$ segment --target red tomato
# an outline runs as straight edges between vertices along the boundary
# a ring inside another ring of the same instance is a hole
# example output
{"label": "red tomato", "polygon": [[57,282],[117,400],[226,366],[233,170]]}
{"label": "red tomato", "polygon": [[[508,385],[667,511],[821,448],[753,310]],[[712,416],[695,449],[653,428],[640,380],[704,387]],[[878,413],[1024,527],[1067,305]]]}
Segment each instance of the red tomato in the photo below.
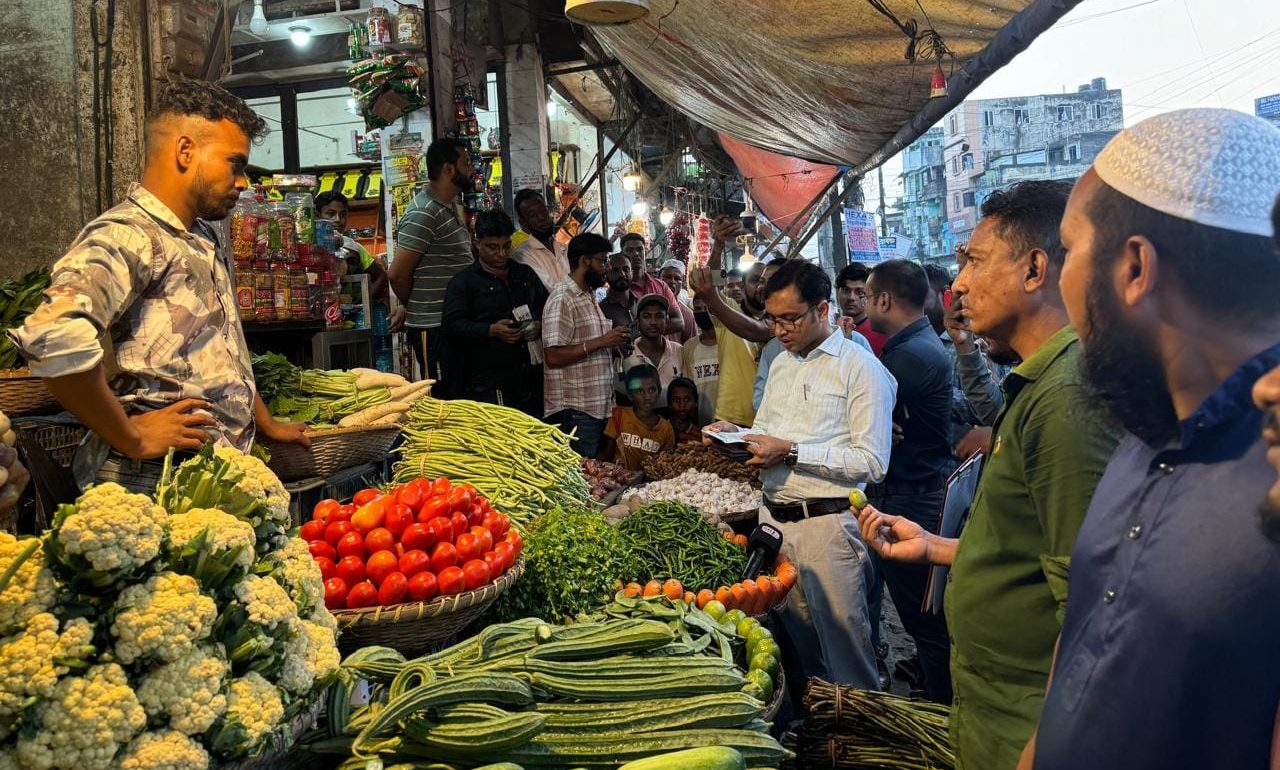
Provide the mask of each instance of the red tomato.
{"label": "red tomato", "polygon": [[370,554],[382,551],[393,551],[396,543],[394,535],[386,528],[380,527],[369,532],[365,537],[364,545]]}
{"label": "red tomato", "polygon": [[300,536],[309,543],[323,538],[326,527],[326,523],[322,520],[314,519],[303,524],[300,528]]}
{"label": "red tomato", "polygon": [[343,557],[354,556],[358,558],[364,558],[366,551],[364,539],[358,532],[350,531],[342,538],[338,544],[337,549],[338,554]]}
{"label": "red tomato", "polygon": [[450,507],[453,511],[458,512],[469,513],[473,504],[473,500],[471,492],[464,486],[459,486],[450,491],[447,498]]}
{"label": "red tomato", "polygon": [[406,486],[415,488],[420,492],[422,500],[425,502],[428,498],[432,496],[432,483],[429,479],[419,478],[410,482]]}
{"label": "red tomato", "polygon": [[431,496],[438,496],[447,495],[451,489],[450,481],[444,477],[440,477],[431,484]]}
{"label": "red tomato", "polygon": [[336,576],[344,580],[349,586],[353,586],[367,579],[367,575],[364,560],[356,556],[345,556],[336,564]]}
{"label": "red tomato", "polygon": [[392,549],[396,554],[398,558],[404,554],[406,550],[401,542],[396,542],[394,548]]}
{"label": "red tomato", "polygon": [[478,490],[472,484],[466,483],[456,485],[457,487],[466,491],[470,494],[473,502],[480,498],[481,496]]}
{"label": "red tomato", "polygon": [[330,499],[324,499],[318,503],[313,510],[312,519],[319,521],[327,521],[330,516],[341,507],[340,503],[336,500]]}
{"label": "red tomato", "polygon": [[328,522],[339,521],[349,521],[355,512],[356,506],[352,504],[344,504],[330,514],[327,519]]}
{"label": "red tomato", "polygon": [[470,532],[465,532],[457,537],[455,544],[459,561],[464,562],[479,558],[484,549],[480,548],[480,541],[475,535]]}
{"label": "red tomato", "polygon": [[401,536],[401,545],[410,550],[428,550],[437,542],[437,538],[431,529],[425,524],[416,523],[407,526]]}
{"label": "red tomato", "polygon": [[483,586],[490,582],[491,578],[491,571],[488,565],[481,559],[473,559],[466,562],[463,567],[465,583],[468,590],[474,590]]}
{"label": "red tomato", "polygon": [[409,506],[397,503],[389,509],[388,508],[383,526],[390,530],[396,538],[400,538],[404,530],[409,524],[414,523],[414,516],[413,509]]}
{"label": "red tomato", "polygon": [[353,503],[358,507],[363,506],[372,501],[381,498],[383,495],[379,490],[365,488],[356,493],[353,497]]}
{"label": "red tomato", "polygon": [[337,577],[332,577],[324,581],[324,601],[327,608],[331,610],[346,608],[348,593],[348,583],[342,579]]}
{"label": "red tomato", "polygon": [[494,549],[495,554],[501,559],[502,566],[500,571],[504,572],[511,567],[515,560],[516,556],[514,549],[510,542],[504,541],[500,541],[495,544]]}
{"label": "red tomato", "polygon": [[408,591],[408,580],[405,575],[399,572],[393,572],[385,577],[379,588],[378,596],[380,605],[387,606],[403,603],[407,597]]}
{"label": "red tomato", "polygon": [[410,508],[414,514],[421,508],[425,500],[422,488],[411,483],[400,488],[395,497],[398,504]]}
{"label": "red tomato", "polygon": [[438,517],[431,520],[427,526],[430,530],[435,543],[453,543],[454,535],[453,523],[448,519],[444,517]]}
{"label": "red tomato", "polygon": [[481,525],[483,521],[484,515],[482,507],[476,504],[473,504],[467,516],[470,527],[475,527]]}
{"label": "red tomato", "polygon": [[437,595],[439,589],[436,575],[428,570],[416,574],[409,579],[408,590],[410,598],[414,601],[429,601]]}
{"label": "red tomato", "polygon": [[353,609],[376,606],[378,602],[378,591],[376,586],[372,582],[365,580],[351,587],[347,595],[347,609]]}
{"label": "red tomato", "polygon": [[447,497],[433,497],[424,501],[419,510],[417,517],[417,521],[425,523],[429,522],[433,519],[438,517],[449,518],[451,511]]}
{"label": "red tomato", "polygon": [[336,567],[334,560],[327,557],[319,557],[314,559],[320,570],[322,579],[326,580],[334,576]]}
{"label": "red tomato", "polygon": [[430,569],[430,556],[423,550],[410,550],[401,555],[398,561],[399,571],[411,578],[415,575],[423,571]]}
{"label": "red tomato", "polygon": [[364,534],[384,525],[387,510],[383,500],[379,499],[370,502],[358,508],[351,520],[353,527],[358,531]]}
{"label": "red tomato", "polygon": [[495,551],[486,551],[481,557],[484,562],[489,568],[491,577],[495,578],[503,573],[504,569],[502,559]]}
{"label": "red tomato", "polygon": [[339,541],[349,532],[353,530],[352,525],[347,521],[331,521],[325,526],[324,540],[336,548]]}
{"label": "red tomato", "polygon": [[380,586],[388,575],[398,571],[398,557],[391,551],[380,551],[371,555],[366,562],[366,573],[369,579]]}
{"label": "red tomato", "polygon": [[443,543],[437,543],[432,552],[431,559],[431,569],[439,575],[445,569],[456,565],[458,560],[458,553],[453,544],[445,542]]}
{"label": "red tomato", "polygon": [[452,536],[454,540],[469,529],[470,525],[467,515],[461,512],[454,512],[450,519],[452,530]]}
{"label": "red tomato", "polygon": [[474,535],[480,543],[482,552],[492,550],[494,543],[494,539],[490,531],[486,528],[482,526],[473,526],[470,530],[470,534]]}
{"label": "red tomato", "polygon": [[464,571],[460,568],[456,566],[451,566],[438,573],[437,580],[441,595],[447,596],[461,593],[466,588],[466,580]]}
{"label": "red tomato", "polygon": [[510,530],[504,534],[503,539],[512,544],[516,555],[519,555],[522,550],[523,540],[518,531]]}
{"label": "red tomato", "polygon": [[313,558],[327,558],[331,560],[336,560],[338,556],[336,549],[327,542],[323,540],[319,540],[309,543],[309,550]]}
{"label": "red tomato", "polygon": [[498,517],[501,527],[501,534],[504,535],[511,529],[511,524],[509,516],[495,511],[495,513]]}

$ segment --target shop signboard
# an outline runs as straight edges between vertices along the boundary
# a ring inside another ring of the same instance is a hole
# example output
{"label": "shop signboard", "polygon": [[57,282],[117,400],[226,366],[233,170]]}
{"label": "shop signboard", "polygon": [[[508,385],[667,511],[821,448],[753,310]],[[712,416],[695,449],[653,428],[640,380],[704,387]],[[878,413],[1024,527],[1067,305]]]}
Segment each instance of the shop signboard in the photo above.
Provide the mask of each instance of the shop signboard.
{"label": "shop signboard", "polygon": [[1267,96],[1255,98],[1255,114],[1259,117],[1274,119],[1280,119],[1280,94]]}
{"label": "shop signboard", "polygon": [[878,239],[881,254],[884,259],[908,259],[912,257],[915,246],[915,240],[899,233]]}
{"label": "shop signboard", "polygon": [[845,226],[850,262],[875,263],[883,260],[873,214],[859,209],[846,208],[844,212]]}

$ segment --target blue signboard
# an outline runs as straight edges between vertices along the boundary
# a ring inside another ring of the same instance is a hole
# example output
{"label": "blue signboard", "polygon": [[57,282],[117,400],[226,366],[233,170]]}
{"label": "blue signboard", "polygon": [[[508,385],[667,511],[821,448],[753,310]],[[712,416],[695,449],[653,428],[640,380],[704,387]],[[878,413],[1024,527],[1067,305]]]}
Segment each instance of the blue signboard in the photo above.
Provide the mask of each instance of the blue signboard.
{"label": "blue signboard", "polygon": [[1280,94],[1276,94],[1270,96],[1260,97],[1255,99],[1255,115],[1259,117],[1276,119],[1280,117]]}

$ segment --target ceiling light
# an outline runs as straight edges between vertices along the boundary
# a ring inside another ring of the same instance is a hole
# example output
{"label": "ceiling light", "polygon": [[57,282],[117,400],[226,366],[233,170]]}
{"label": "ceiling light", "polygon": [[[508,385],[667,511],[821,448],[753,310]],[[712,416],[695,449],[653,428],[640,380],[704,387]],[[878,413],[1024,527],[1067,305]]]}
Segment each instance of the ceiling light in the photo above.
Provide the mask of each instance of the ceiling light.
{"label": "ceiling light", "polygon": [[675,217],[675,212],[668,207],[664,205],[659,215],[659,220],[663,227],[667,227],[671,225]]}
{"label": "ceiling light", "polygon": [[255,0],[253,13],[249,25],[250,30],[257,35],[263,35],[267,33],[269,29],[269,25],[264,13],[263,4],[263,0]]}
{"label": "ceiling light", "polygon": [[631,192],[638,190],[642,180],[640,174],[633,168],[625,173],[622,177],[623,190]]}
{"label": "ceiling light", "polygon": [[634,217],[641,218],[647,217],[649,213],[649,204],[645,201],[641,200],[636,202],[631,209],[632,214]]}
{"label": "ceiling light", "polygon": [[311,29],[306,26],[294,26],[289,28],[291,42],[298,47],[305,47],[309,44],[311,37]]}
{"label": "ceiling light", "polygon": [[738,260],[738,269],[749,267],[756,262],[756,258],[750,251],[746,251]]}

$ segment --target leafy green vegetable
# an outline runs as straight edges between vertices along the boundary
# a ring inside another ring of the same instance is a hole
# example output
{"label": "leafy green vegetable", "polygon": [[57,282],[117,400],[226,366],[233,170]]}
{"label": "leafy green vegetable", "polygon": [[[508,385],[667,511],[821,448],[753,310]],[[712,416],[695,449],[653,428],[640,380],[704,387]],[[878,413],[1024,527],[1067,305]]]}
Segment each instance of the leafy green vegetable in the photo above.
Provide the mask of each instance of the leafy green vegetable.
{"label": "leafy green vegetable", "polygon": [[644,506],[620,522],[618,528],[635,557],[636,571],[624,575],[624,580],[642,582],[674,578],[695,589],[731,585],[741,579],[746,563],[745,550],[727,539],[696,510],[675,502],[655,502]]}
{"label": "leafy green vegetable", "polygon": [[258,392],[266,403],[270,404],[278,398],[290,398],[298,395],[301,379],[301,369],[293,364],[281,354],[270,352],[260,355],[255,355],[252,360],[252,366]]}
{"label": "leafy green vegetable", "polygon": [[[0,332],[18,327],[39,305],[44,291],[51,284],[51,274],[48,267],[39,267],[16,279],[0,284]],[[14,369],[23,366],[23,361],[17,348],[6,335],[0,334],[0,369]]]}
{"label": "leafy green vegetable", "polygon": [[581,613],[593,611],[608,601],[620,576],[634,572],[631,554],[624,539],[599,512],[592,510],[553,508],[530,524],[524,536],[525,573],[499,601],[494,611],[496,617],[502,619],[541,617],[549,620],[570,619]]}

